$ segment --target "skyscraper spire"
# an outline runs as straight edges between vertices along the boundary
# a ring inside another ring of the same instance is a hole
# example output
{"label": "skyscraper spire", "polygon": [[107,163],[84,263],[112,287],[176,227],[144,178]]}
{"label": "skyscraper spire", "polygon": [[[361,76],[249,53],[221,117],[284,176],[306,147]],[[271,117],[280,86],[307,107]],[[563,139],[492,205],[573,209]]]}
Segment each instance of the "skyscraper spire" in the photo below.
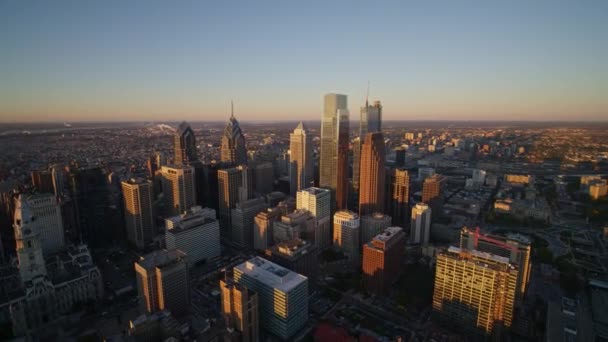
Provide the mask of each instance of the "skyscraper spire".
{"label": "skyscraper spire", "polygon": [[235,118],[234,117],[234,106],[232,98],[231,100],[231,119]]}
{"label": "skyscraper spire", "polygon": [[368,107],[369,89],[370,91],[370,82],[368,79],[368,84],[367,88],[366,99],[365,107]]}

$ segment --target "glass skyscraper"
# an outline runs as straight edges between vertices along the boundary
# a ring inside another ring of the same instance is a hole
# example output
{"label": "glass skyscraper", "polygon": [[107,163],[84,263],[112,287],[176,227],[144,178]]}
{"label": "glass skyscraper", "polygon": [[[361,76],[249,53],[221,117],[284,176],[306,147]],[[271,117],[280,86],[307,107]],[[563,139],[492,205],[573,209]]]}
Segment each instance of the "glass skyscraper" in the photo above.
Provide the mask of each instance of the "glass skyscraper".
{"label": "glass skyscraper", "polygon": [[349,137],[349,113],[347,107],[347,96],[339,94],[326,94],[324,98],[324,111],[322,120],[321,133],[320,174],[319,183],[320,187],[330,189],[333,197],[332,206],[338,209],[346,209],[348,186],[348,159]]}

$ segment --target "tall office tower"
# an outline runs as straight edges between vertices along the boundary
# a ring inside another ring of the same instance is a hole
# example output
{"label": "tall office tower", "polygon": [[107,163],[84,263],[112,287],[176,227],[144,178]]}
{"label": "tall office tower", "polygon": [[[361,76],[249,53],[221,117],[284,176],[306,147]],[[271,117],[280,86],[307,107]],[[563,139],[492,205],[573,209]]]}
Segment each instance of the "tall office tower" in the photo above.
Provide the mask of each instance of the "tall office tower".
{"label": "tall office tower", "polygon": [[406,156],[406,148],[402,146],[401,146],[394,149],[395,153],[395,162],[394,166],[398,168],[403,167],[405,166]]}
{"label": "tall office tower", "polygon": [[517,286],[517,298],[522,300],[525,295],[530,278],[531,264],[531,243],[529,239],[519,234],[512,234],[505,237],[496,235],[484,234],[480,234],[478,230],[471,230],[465,227],[461,230],[460,239],[460,248],[466,250],[477,250],[497,255],[508,258],[510,262],[517,265],[519,270]]}
{"label": "tall office tower", "polygon": [[66,181],[65,170],[64,166],[60,164],[54,164],[50,166],[50,171],[52,175],[53,180],[54,194],[57,196],[62,196],[65,192],[65,185]]}
{"label": "tall office tower", "polygon": [[153,208],[153,199],[154,195],[153,182],[139,178],[136,179],[132,178],[128,180],[121,182],[123,197],[126,233],[128,240],[141,250],[150,242],[151,242],[156,235]]}
{"label": "tall office tower", "polygon": [[392,221],[390,216],[380,213],[375,213],[371,215],[360,216],[361,222],[361,227],[360,225],[361,233],[361,244],[363,245],[369,242],[376,236],[384,231],[391,226]]}
{"label": "tall office tower", "polygon": [[282,216],[279,220],[273,224],[273,237],[274,243],[284,242],[299,238],[308,240],[312,240],[314,238],[316,225],[316,220],[307,210],[297,210],[293,212]]}
{"label": "tall office tower", "polygon": [[166,229],[165,238],[166,248],[170,250],[179,249],[185,253],[189,266],[193,266],[198,263],[221,255],[220,243],[220,229],[215,210],[198,206],[194,206],[181,215],[168,218],[165,221]]}
{"label": "tall office tower", "polygon": [[239,124],[234,115],[234,108],[232,104],[232,109],[231,116],[221,139],[221,163],[234,166],[247,164],[247,154],[245,138]]}
{"label": "tall office tower", "polygon": [[401,227],[389,227],[381,233],[374,237],[371,241],[364,244],[363,251],[363,266],[362,264],[364,286],[368,292],[379,294],[384,294],[395,281],[399,275],[402,257],[405,250],[406,237]]}
{"label": "tall office tower", "polygon": [[286,341],[305,325],[308,319],[308,279],[301,275],[260,257],[255,257],[233,268],[235,282],[241,284],[258,293],[260,321],[263,328],[270,333]]}
{"label": "tall office tower", "polygon": [[319,187],[330,189],[332,193],[332,208],[345,209],[347,204],[348,172],[349,118],[349,114],[347,108],[347,96],[338,94],[326,94],[324,98],[324,111],[321,128],[320,165]]}
{"label": "tall office tower", "polygon": [[218,201],[219,203],[218,188],[218,171],[220,168],[220,164],[213,162],[209,164],[205,164],[203,168],[204,172],[204,202],[206,207],[214,209],[219,212]]}
{"label": "tall office tower", "polygon": [[433,176],[435,174],[435,170],[434,168],[424,167],[420,167],[418,170],[418,180],[424,180],[429,177]]}
{"label": "tall office tower", "polygon": [[235,208],[237,203],[249,199],[253,194],[252,170],[242,164],[233,168],[218,170],[218,190],[219,204],[218,202],[221,231],[222,233],[222,239],[230,239],[232,236],[231,221],[231,211]]}
{"label": "tall office tower", "polygon": [[174,165],[190,164],[199,161],[197,151],[196,140],[195,135],[192,129],[188,123],[184,121],[178,127],[174,135]]}
{"label": "tall office tower", "polygon": [[38,192],[47,193],[54,193],[53,178],[52,174],[50,170],[36,170],[31,172],[31,177],[32,183],[34,187]]}
{"label": "tall office tower", "polygon": [[158,170],[156,162],[156,156],[154,155],[150,155],[146,161],[146,168],[148,172],[148,178],[150,179],[154,179],[155,175]]}
{"label": "tall office tower", "polygon": [[134,264],[140,301],[146,311],[151,313],[166,310],[177,316],[186,314],[190,305],[188,270],[186,259],[186,254],[179,250],[158,250],[141,257]]}
{"label": "tall office tower", "polygon": [[183,165],[176,165],[172,166],[162,166],[161,170],[162,180],[162,187],[165,200],[166,210],[166,214],[173,216],[178,215],[195,205],[196,201],[195,186],[195,172],[193,166]]}
{"label": "tall office tower", "polygon": [[324,249],[331,246],[331,192],[326,189],[310,187],[297,192],[296,199],[297,201],[296,208],[309,211],[316,220],[315,237],[314,241],[319,249]]}
{"label": "tall office tower", "polygon": [[277,222],[282,214],[281,209],[277,207],[272,207],[274,208],[269,208],[265,211],[259,212],[254,219],[254,230],[253,245],[254,249],[259,250],[264,250],[268,248],[273,245],[273,226],[275,222]]}
{"label": "tall office tower", "polygon": [[441,320],[469,332],[500,337],[504,331],[512,324],[518,274],[517,267],[509,263],[507,258],[477,251],[466,251],[451,246],[448,250],[437,255],[433,300],[433,310]]}
{"label": "tall office tower", "polygon": [[61,209],[56,197],[53,193],[36,193],[27,195],[21,195],[16,201],[26,202],[19,205],[28,207],[34,218],[30,227],[36,230],[42,250],[45,255],[49,255],[63,250],[65,246],[65,237]]}
{"label": "tall office tower", "polygon": [[359,215],[370,215],[376,212],[384,213],[385,189],[385,178],[386,174],[385,167],[385,150],[384,139],[382,133],[368,133],[365,137],[365,141],[362,147],[361,155],[360,172]]}
{"label": "tall office tower", "polygon": [[231,210],[232,242],[238,247],[251,249],[253,248],[254,230],[253,232],[254,219],[259,212],[267,209],[268,206],[262,197],[238,202],[235,208]]}
{"label": "tall office tower", "polygon": [[418,203],[412,209],[410,231],[410,242],[413,244],[418,244],[427,245],[429,241],[430,234],[431,220],[431,216],[432,210],[429,206],[424,203]]}
{"label": "tall office tower", "polygon": [[224,318],[227,330],[232,333],[236,332],[238,334],[231,339],[244,342],[259,342],[259,314],[258,310],[259,306],[258,294],[241,284],[235,283],[232,278],[224,280],[220,280],[221,300],[222,314]]}
{"label": "tall office tower", "polygon": [[290,270],[307,277],[309,281],[309,290],[313,289],[318,277],[319,262],[318,259],[318,250],[316,246],[305,240],[295,239],[278,243],[265,251],[265,255],[269,260],[278,264]]}
{"label": "tall office tower", "polygon": [[[109,200],[111,196],[107,178],[102,169],[98,167],[77,169],[70,172],[69,179],[70,194],[73,201],[73,206],[75,222],[75,230],[78,232],[74,238],[77,241],[83,241],[88,243],[90,247],[96,248],[105,247],[111,244],[113,239],[113,231],[109,228],[114,226],[111,219],[112,218],[110,208],[112,204]],[[121,216],[120,220],[125,219]]]}
{"label": "tall office tower", "polygon": [[360,218],[356,213],[344,210],[346,211],[339,211],[334,214],[333,241],[334,246],[341,250],[355,267],[359,267],[361,262],[360,253],[361,244],[360,243]]}
{"label": "tall office tower", "polygon": [[22,195],[15,199],[15,207],[13,227],[15,236],[16,245],[16,249],[21,279],[24,283],[38,277],[46,277],[47,273],[42,246],[40,242],[40,238],[39,227],[36,226],[36,218],[27,202]]}
{"label": "tall office tower", "polygon": [[273,164],[269,162],[261,163],[254,166],[253,169],[254,186],[255,192],[261,195],[265,195],[270,193],[273,191],[274,177],[274,168]]}
{"label": "tall office tower", "polygon": [[435,207],[435,205],[439,204],[440,199],[443,195],[443,189],[447,180],[444,176],[437,174],[433,174],[433,175],[424,179],[422,193],[422,202],[429,204],[431,207]]}
{"label": "tall office tower", "polygon": [[372,133],[381,132],[382,128],[381,126],[382,116],[382,106],[380,101],[375,101],[373,106],[369,105],[368,99],[366,97],[366,102],[364,107],[361,107],[360,116],[359,136],[355,140],[353,146],[353,178],[352,185],[355,193],[359,194],[360,180],[360,170],[361,160],[362,144],[364,144],[367,134]]}
{"label": "tall office tower", "polygon": [[312,138],[304,124],[301,121],[290,136],[290,166],[289,170],[290,178],[290,192],[293,196],[298,191],[313,185],[313,168],[314,164],[312,154]]}
{"label": "tall office tower", "polygon": [[391,209],[393,221],[393,224],[398,226],[405,227],[409,217],[409,209],[408,205],[409,201],[409,195],[410,179],[408,171],[403,169],[392,170],[391,201]]}

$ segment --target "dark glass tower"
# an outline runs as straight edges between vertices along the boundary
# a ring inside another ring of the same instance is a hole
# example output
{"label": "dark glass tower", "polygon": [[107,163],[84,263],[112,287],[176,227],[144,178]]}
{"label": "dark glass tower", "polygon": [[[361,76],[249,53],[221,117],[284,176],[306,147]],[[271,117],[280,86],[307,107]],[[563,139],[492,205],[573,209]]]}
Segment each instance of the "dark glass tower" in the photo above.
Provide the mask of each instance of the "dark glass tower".
{"label": "dark glass tower", "polygon": [[194,133],[192,129],[188,123],[184,121],[179,126],[174,136],[174,164],[179,165],[186,164],[190,164],[198,161],[197,149],[196,145],[196,141]]}
{"label": "dark glass tower", "polygon": [[237,165],[247,164],[247,155],[245,138],[239,124],[234,115],[233,105],[231,116],[221,139],[221,162],[224,164],[236,166]]}

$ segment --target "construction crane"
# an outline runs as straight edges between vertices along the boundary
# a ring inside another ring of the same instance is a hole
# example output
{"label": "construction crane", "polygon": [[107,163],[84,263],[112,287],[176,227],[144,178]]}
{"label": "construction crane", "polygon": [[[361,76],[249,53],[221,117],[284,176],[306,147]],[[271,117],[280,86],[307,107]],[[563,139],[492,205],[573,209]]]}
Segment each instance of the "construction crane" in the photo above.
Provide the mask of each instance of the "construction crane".
{"label": "construction crane", "polygon": [[497,245],[511,250],[516,251],[517,247],[506,243],[499,240],[494,239],[484,234],[480,234],[480,229],[478,225],[475,230],[475,232],[473,236],[474,245],[474,249],[478,249],[478,242],[480,239]]}

